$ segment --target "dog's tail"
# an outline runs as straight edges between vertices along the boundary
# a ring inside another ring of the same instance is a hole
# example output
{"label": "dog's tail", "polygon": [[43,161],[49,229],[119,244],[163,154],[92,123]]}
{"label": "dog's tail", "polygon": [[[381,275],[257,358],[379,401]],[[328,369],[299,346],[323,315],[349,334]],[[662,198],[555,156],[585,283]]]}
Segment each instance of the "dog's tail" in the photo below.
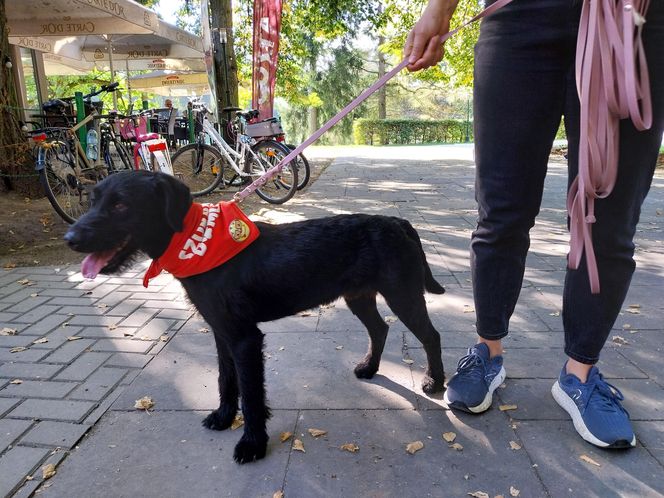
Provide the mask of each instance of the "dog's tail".
{"label": "dog's tail", "polygon": [[424,282],[426,291],[435,294],[441,294],[445,293],[444,287],[434,279],[431,269],[427,261],[420,238],[417,232],[407,220],[397,218],[400,222],[403,229],[410,238],[417,243],[420,250],[425,277]]}

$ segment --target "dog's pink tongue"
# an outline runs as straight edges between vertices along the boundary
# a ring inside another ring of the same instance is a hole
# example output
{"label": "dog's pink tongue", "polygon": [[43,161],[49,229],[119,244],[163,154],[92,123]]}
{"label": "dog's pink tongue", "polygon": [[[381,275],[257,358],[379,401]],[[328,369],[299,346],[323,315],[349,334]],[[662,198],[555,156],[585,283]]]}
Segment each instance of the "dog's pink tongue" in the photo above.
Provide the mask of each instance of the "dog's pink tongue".
{"label": "dog's pink tongue", "polygon": [[115,254],[115,250],[106,251],[97,253],[93,253],[86,256],[81,265],[81,272],[85,278],[94,279]]}

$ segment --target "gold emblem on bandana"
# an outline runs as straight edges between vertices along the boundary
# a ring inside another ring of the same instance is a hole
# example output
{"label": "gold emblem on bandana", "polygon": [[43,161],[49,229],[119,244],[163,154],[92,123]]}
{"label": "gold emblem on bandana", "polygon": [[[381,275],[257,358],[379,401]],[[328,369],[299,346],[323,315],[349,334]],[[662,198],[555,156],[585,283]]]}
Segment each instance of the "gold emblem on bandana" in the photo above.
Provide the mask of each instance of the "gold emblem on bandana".
{"label": "gold emblem on bandana", "polygon": [[234,241],[240,243],[247,239],[250,233],[250,229],[248,225],[244,221],[240,219],[234,219],[229,225],[228,227],[230,235]]}

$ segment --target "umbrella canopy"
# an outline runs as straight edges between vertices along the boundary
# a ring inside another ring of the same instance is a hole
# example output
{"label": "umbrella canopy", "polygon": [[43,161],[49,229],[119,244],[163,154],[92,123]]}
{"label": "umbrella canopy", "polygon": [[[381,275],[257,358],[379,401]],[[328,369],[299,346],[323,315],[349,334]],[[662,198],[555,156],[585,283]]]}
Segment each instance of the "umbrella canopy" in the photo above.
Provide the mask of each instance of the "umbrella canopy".
{"label": "umbrella canopy", "polygon": [[176,73],[169,71],[154,71],[154,72],[133,77],[130,79],[131,87],[135,90],[144,90],[164,96],[186,96],[194,93],[198,95],[209,93],[207,74],[204,72]]}

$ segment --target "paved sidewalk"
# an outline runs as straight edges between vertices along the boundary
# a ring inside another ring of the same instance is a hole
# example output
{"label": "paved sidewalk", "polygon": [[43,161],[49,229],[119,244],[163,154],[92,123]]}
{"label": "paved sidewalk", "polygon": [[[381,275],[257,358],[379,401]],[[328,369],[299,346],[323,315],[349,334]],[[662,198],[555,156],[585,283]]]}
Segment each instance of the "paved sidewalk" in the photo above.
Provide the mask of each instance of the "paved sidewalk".
{"label": "paved sidewalk", "polygon": [[[664,496],[664,376],[661,369],[664,332],[664,175],[659,171],[643,210],[637,237],[637,270],[627,300],[599,364],[606,377],[623,391],[638,436],[638,447],[629,451],[603,451],[585,443],[575,434],[570,420],[551,398],[550,388],[564,360],[560,301],[567,247],[565,203],[566,167],[552,162],[540,216],[534,230],[525,281],[506,344],[507,379],[490,411],[479,417],[450,412],[440,398],[428,398],[420,389],[425,358],[421,346],[399,321],[392,324],[379,374],[371,381],[356,380],[351,370],[366,351],[367,334],[341,301],[260,327],[266,333],[267,391],[273,414],[268,426],[270,440],[266,459],[240,467],[232,461],[232,450],[242,430],[215,432],[203,428],[199,421],[218,404],[216,358],[213,337],[185,301],[179,284],[166,274],[153,281],[148,292],[140,285],[143,265],[119,277],[84,281],[76,268],[20,268],[0,273],[0,420],[0,495],[66,497],[217,497],[271,497],[279,490],[288,498],[327,496],[463,497],[469,493],[529,497],[573,497]],[[279,222],[349,212],[391,214],[409,219],[419,231],[435,276],[448,290],[443,296],[427,296],[430,315],[443,340],[443,357],[449,377],[474,336],[474,318],[468,261],[468,243],[475,217],[472,153],[467,147],[352,148],[347,148],[307,191],[280,208],[268,205],[261,215]],[[133,409],[134,402],[147,395],[157,403],[149,413]],[[282,444],[279,435],[288,431],[303,442],[305,452],[293,450],[292,438]],[[41,468],[50,462],[57,466],[57,474],[44,482]],[[412,456],[406,452],[406,444],[420,440],[425,446]],[[316,439],[307,432],[311,427],[328,432]],[[355,453],[339,449],[346,442],[360,447]],[[456,448],[442,437],[454,431]],[[315,148],[312,154],[332,154],[329,148]],[[381,312],[391,321],[391,311],[382,304]],[[502,412],[499,405],[514,405]]]}

